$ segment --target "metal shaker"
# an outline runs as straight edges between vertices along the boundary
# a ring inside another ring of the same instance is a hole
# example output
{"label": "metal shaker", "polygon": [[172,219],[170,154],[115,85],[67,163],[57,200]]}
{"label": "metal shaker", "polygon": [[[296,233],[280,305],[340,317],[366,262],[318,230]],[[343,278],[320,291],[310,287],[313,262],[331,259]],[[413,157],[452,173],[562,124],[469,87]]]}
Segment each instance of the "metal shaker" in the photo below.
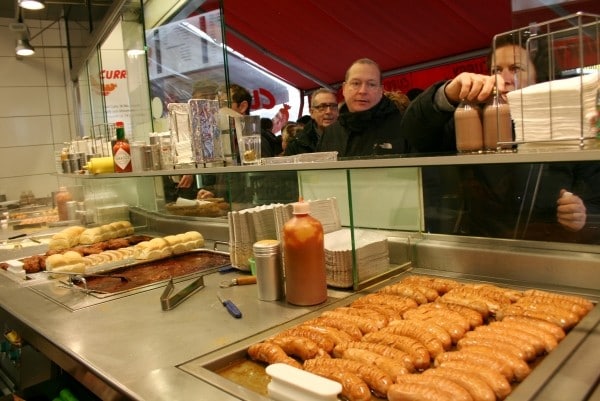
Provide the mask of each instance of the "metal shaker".
{"label": "metal shaker", "polygon": [[258,294],[258,299],[266,301],[273,301],[283,299],[285,294],[284,285],[283,270],[281,260],[281,249],[279,240],[260,240],[253,244],[253,249],[256,271]]}

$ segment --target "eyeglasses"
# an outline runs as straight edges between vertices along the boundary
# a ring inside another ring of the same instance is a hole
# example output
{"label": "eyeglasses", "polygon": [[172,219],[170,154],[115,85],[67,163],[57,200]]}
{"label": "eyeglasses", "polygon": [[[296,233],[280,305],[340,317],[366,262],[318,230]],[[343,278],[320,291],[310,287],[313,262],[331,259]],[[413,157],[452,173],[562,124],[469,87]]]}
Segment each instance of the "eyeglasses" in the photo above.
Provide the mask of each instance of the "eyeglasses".
{"label": "eyeglasses", "polygon": [[378,82],[372,81],[368,81],[352,80],[346,83],[350,89],[354,90],[358,90],[364,85],[367,91],[374,91],[380,88],[381,86]]}
{"label": "eyeglasses", "polygon": [[314,106],[312,106],[312,108],[320,112],[323,112],[327,110],[327,109],[331,109],[333,111],[337,111],[338,109],[338,104],[336,103],[324,103]]}

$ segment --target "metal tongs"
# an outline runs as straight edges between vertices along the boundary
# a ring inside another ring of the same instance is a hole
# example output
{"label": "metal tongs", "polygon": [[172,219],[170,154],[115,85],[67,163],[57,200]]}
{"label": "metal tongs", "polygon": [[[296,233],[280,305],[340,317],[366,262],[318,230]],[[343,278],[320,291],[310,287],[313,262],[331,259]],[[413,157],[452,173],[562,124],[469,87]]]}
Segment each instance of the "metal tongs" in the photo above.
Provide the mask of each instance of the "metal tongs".
{"label": "metal tongs", "polygon": [[160,298],[161,306],[164,311],[172,310],[181,303],[196,292],[204,288],[203,276],[201,276],[195,280],[187,286],[182,289],[182,290],[171,296],[172,291],[173,293],[174,287],[173,278],[171,277]]}

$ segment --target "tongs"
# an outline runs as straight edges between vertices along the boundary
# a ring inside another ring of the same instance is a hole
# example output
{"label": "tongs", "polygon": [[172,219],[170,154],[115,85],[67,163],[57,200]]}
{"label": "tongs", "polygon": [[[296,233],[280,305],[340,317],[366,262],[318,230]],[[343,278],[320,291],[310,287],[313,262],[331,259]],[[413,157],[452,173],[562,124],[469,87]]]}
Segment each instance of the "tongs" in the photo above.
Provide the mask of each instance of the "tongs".
{"label": "tongs", "polygon": [[187,286],[180,291],[171,296],[172,291],[173,293],[174,287],[173,278],[171,277],[160,298],[161,306],[164,311],[172,310],[181,303],[196,292],[204,288],[203,276],[201,276],[195,280]]}

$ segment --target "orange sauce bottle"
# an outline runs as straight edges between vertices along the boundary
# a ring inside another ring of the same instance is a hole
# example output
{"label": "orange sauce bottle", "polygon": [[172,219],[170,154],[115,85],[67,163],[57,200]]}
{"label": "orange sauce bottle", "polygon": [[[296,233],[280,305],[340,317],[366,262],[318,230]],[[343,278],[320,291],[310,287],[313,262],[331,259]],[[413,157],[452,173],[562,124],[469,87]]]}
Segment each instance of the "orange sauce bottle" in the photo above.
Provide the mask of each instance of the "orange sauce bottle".
{"label": "orange sauce bottle", "polygon": [[286,293],[286,300],[291,304],[305,306],[321,304],[327,300],[327,292],[323,227],[320,222],[309,214],[309,204],[305,202],[298,202],[293,204],[293,210],[294,216],[284,225],[283,234]]}

